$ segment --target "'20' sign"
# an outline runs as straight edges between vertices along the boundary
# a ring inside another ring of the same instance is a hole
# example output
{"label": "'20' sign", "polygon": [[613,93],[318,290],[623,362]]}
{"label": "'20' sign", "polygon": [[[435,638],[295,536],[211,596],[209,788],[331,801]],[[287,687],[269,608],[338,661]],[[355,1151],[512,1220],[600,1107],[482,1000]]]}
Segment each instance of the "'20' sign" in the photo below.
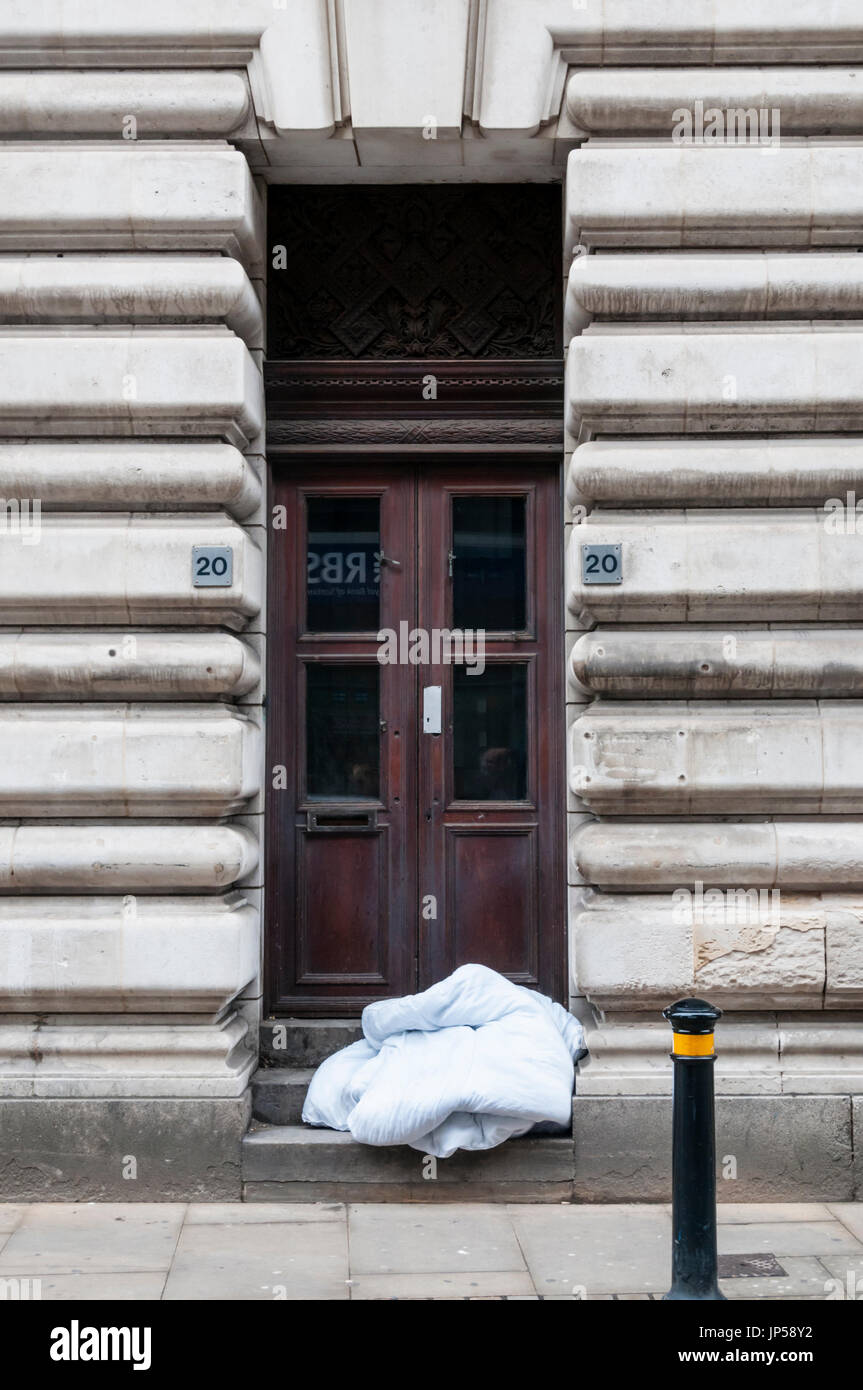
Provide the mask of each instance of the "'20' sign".
{"label": "'20' sign", "polygon": [[583,543],[581,547],[582,559],[582,580],[583,584],[622,584],[622,544],[593,544]]}
{"label": "'20' sign", "polygon": [[194,546],[192,553],[192,577],[193,587],[227,587],[232,585],[232,546]]}

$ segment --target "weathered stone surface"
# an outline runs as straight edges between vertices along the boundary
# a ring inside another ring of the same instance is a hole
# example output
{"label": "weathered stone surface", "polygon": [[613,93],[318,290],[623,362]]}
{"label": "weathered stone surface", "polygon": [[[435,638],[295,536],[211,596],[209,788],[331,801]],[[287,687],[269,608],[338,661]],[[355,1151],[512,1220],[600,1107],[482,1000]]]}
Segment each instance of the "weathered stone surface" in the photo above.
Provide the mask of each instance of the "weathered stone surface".
{"label": "weathered stone surface", "polygon": [[781,697],[855,697],[863,691],[863,633],[859,629],[803,628],[764,629],[738,628],[732,631],[692,627],[672,632],[598,628],[580,637],[574,644],[569,661],[570,679],[577,691],[614,699],[722,698],[743,699]]}
{"label": "weathered stone surface", "polygon": [[260,1027],[260,1052],[268,1065],[305,1068],[316,1067],[330,1055],[360,1039],[363,1035],[360,1019],[284,1019],[266,1019]]}
{"label": "weathered stone surface", "polygon": [[[73,136],[121,136],[128,130],[127,140],[172,135],[226,136],[244,121],[249,107],[249,92],[242,72],[188,69],[171,71],[0,71],[0,135],[14,137],[24,134],[52,139]],[[135,114],[134,137],[129,124],[130,112]]]}
{"label": "weathered stone surface", "polygon": [[[824,1013],[803,1018],[796,1014],[780,1014],[777,1021],[782,1075],[783,1092],[801,1094],[858,1094],[863,1092],[863,1024],[859,1016]],[[828,930],[832,913],[828,911]]]}
{"label": "weathered stone surface", "polygon": [[827,918],[826,941],[827,970],[825,1004],[841,1007],[863,1007],[863,895],[834,894],[830,896]]}
{"label": "weathered stone surface", "polygon": [[[836,528],[837,515],[803,508],[788,510],[646,512],[598,510],[572,529],[568,550],[568,608],[581,622],[700,623],[855,621],[863,593],[856,583],[863,551],[863,534]],[[620,585],[583,584],[581,569],[582,544],[621,544],[623,581]]]}
{"label": "weathered stone surface", "polygon": [[5,771],[0,791],[0,813],[24,817],[85,816],[222,816],[240,808],[257,792],[260,776],[260,734],[257,726],[236,709],[214,703],[178,705],[79,705],[25,704],[0,705],[0,763]]}
{"label": "weathered stone surface", "polygon": [[249,1047],[246,1022],[233,1012],[218,1024],[123,1024],[113,1020],[80,1022],[73,1016],[64,1021],[0,1021],[0,1094],[6,1097],[54,1097],[66,1099],[88,1097],[228,1097],[244,1095],[256,1059]]}
{"label": "weathered stone surface", "polygon": [[[847,1095],[863,1091],[863,1023],[851,1015],[797,1011],[780,1013],[725,1012],[716,1032],[715,1090],[718,1095]],[[669,1025],[661,1018],[616,1010],[605,1015],[601,1022],[588,1021],[586,1032],[589,1055],[578,1064],[576,1096],[671,1095],[673,1071],[669,1056],[670,1040]]]}
{"label": "weathered stone surface", "polygon": [[160,511],[223,509],[244,519],[259,506],[263,486],[252,461],[229,444],[192,441],[177,443],[152,440],[133,442],[115,440],[79,442],[30,440],[25,443],[0,443],[0,498],[39,499],[41,510]]}
{"label": "weathered stone surface", "polygon": [[261,676],[259,657],[249,645],[226,633],[129,633],[121,630],[113,632],[21,633],[0,636],[0,699],[81,700],[130,698],[161,699],[236,697],[253,690]]}
{"label": "weathered stone surface", "polygon": [[741,889],[699,891],[697,886],[672,893],[631,895],[587,894],[574,922],[578,988],[600,1009],[657,1010],[680,996],[703,996],[731,1009],[821,1008],[825,983],[824,952],[827,908],[831,898]]}
{"label": "weathered stone surface", "polygon": [[255,975],[258,967],[258,913],[238,892],[224,896],[26,897],[0,898],[0,1013],[74,1012],[111,1013],[215,1013],[236,997]]}
{"label": "weathered stone surface", "polygon": [[703,256],[692,253],[674,255],[604,254],[575,256],[569,272],[564,330],[566,338],[583,331],[594,318],[707,319],[805,319],[817,315],[834,318],[859,317],[863,307],[863,268],[856,253],[771,254],[762,252]]}
{"label": "weathered stone surface", "polygon": [[0,315],[5,323],[171,323],[219,321],[224,323],[253,349],[263,349],[263,316],[260,302],[242,265],[229,257],[213,254],[196,256],[146,255],[67,255],[63,257],[35,254],[26,256],[0,255]]}
{"label": "weathered stone surface", "polygon": [[766,156],[763,147],[736,144],[726,146],[673,144],[670,138],[666,146],[588,146],[570,153],[567,168],[567,244],[594,247],[808,247],[854,245],[863,224],[863,150],[853,145],[818,143],[774,146]]}
{"label": "weathered stone surface", "polygon": [[263,386],[259,369],[243,341],[221,326],[164,328],[113,328],[61,330],[7,327],[0,335],[0,408],[5,436],[54,435],[156,435],[220,437],[242,449],[257,439],[263,426]]}
{"label": "weathered stone surface", "polygon": [[570,730],[570,787],[595,811],[614,814],[716,814],[722,812],[858,813],[863,805],[863,770],[855,753],[863,733],[863,701],[784,701],[774,700],[769,705],[738,702],[598,702],[586,709]]}
{"label": "weathered stone surface", "polygon": [[733,437],[707,440],[592,440],[581,445],[572,453],[567,482],[567,497],[572,506],[589,503],[631,507],[697,506],[712,507],[823,506],[830,497],[845,502],[848,491],[863,499],[863,444],[855,438],[821,436],[750,440]]}
{"label": "weathered stone surface", "polygon": [[566,372],[567,422],[573,438],[589,438],[591,433],[693,433],[783,431],[859,431],[863,425],[863,337],[854,323],[827,325],[816,323],[771,330],[757,324],[684,325],[679,330],[624,324],[582,334],[569,344]]}
{"label": "weathered stone surface", "polygon": [[41,824],[37,822],[0,827],[0,890],[7,892],[66,892],[83,891],[112,893],[140,891],[154,892],[222,889],[252,873],[258,862],[258,844],[251,832],[236,824],[189,825],[103,824]]}
{"label": "weathered stone surface", "polygon": [[[848,1201],[855,1192],[852,1160],[851,1101],[848,1096],[719,1096],[716,1108],[716,1142],[718,1197],[720,1201]],[[669,1201],[671,1194],[671,1098],[654,1097],[576,1097],[574,1104],[575,1157],[575,1201]],[[725,1179],[722,1171],[733,1171],[729,1159],[736,1161],[736,1179]]]}
{"label": "weathered stone surface", "polygon": [[437,1159],[435,1180],[423,1181],[425,1155],[407,1146],[374,1147],[358,1143],[347,1133],[296,1126],[275,1126],[252,1130],[243,1141],[243,1175],[245,1183],[378,1183],[382,1182],[421,1183],[430,1189],[440,1183],[452,1188],[487,1181],[548,1183],[572,1181],[572,1141],[567,1138],[519,1138],[487,1152],[458,1152],[448,1159]]}
{"label": "weathered stone surface", "polygon": [[[578,1098],[589,1096],[672,1095],[673,1067],[670,1058],[671,1037],[668,1023],[664,1019],[612,1013],[585,1029],[589,1055],[578,1063],[576,1094]],[[714,1065],[715,1091],[720,1095],[780,1094],[785,1088],[780,1056],[780,1034],[773,1014],[748,1013],[740,1017],[726,1012],[716,1033],[717,1060]]]}
{"label": "weathered stone surface", "polygon": [[[0,1193],[5,1201],[127,1201],[238,1200],[240,1196],[240,1145],[249,1120],[249,1095],[234,1099],[0,1099]],[[136,1175],[130,1179],[130,1160],[135,1159]]]}
{"label": "weathered stone surface", "polygon": [[[854,1198],[859,1201],[863,1192],[863,1145],[855,1144],[853,1173],[854,1171]],[[863,1095],[851,1096],[852,1132],[857,1135],[863,1134]]]}
{"label": "weathered stone surface", "polygon": [[857,133],[863,124],[863,102],[857,70],[846,67],[790,66],[754,67],[691,67],[688,58],[684,67],[572,69],[567,81],[565,103],[569,119],[584,134],[607,135],[626,133],[669,135],[679,121],[681,109],[693,113],[695,99],[700,101],[708,124],[711,111],[781,109],[781,131],[787,134]]}
{"label": "weathered stone surface", "polygon": [[838,886],[863,888],[863,821],[829,819],[808,821],[747,822],[736,824],[723,821],[665,824],[586,821],[577,828],[570,842],[571,879],[611,888],[672,888],[701,881],[704,885],[828,889]]}
{"label": "weathered stone surface", "polygon": [[283,1126],[301,1124],[302,1110],[309,1085],[314,1074],[314,1068],[295,1068],[284,1066],[269,1066],[258,1070],[251,1079],[253,1115],[256,1120],[266,1124]]}
{"label": "weathered stone surface", "polygon": [[244,156],[223,142],[139,142],[119,139],[114,143],[5,143],[0,151],[0,248],[7,250],[215,250],[254,264],[259,261],[263,239],[263,209]]}
{"label": "weathered stone surface", "polygon": [[[38,528],[29,533],[8,526],[0,531],[0,623],[37,625],[118,623],[244,627],[261,609],[264,585],[264,557],[252,534],[219,512],[165,516],[115,513],[50,513],[40,517]],[[229,587],[193,587],[193,547],[202,545],[228,546],[232,552],[232,583]]]}

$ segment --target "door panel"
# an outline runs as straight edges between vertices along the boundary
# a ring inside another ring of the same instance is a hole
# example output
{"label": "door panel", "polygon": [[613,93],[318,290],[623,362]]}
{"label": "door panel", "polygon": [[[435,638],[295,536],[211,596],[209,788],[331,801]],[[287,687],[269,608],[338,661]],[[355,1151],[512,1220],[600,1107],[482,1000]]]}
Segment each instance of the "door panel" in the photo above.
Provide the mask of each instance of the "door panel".
{"label": "door panel", "polygon": [[484,632],[484,670],[477,661],[433,667],[424,678],[443,687],[442,735],[421,737],[419,762],[420,892],[446,909],[420,921],[419,983],[424,988],[467,961],[478,961],[561,999],[565,987],[564,846],[564,756],[559,714],[563,710],[561,589],[557,469],[500,463],[472,478],[468,469],[439,467],[420,482],[419,627],[453,630],[458,617]]}
{"label": "door panel", "polygon": [[415,946],[410,929],[416,918],[416,758],[402,758],[402,739],[414,737],[416,696],[401,667],[378,663],[378,629],[393,626],[416,604],[414,476],[395,466],[347,473],[336,466],[317,462],[308,474],[277,479],[273,502],[285,508],[286,526],[275,531],[269,600],[272,621],[268,720],[273,784],[268,795],[267,899],[269,904],[268,987],[271,1006],[278,1011],[331,1015],[356,1013],[371,1000],[415,990]]}
{"label": "door panel", "polygon": [[536,831],[530,827],[511,829],[502,826],[487,830],[455,826],[444,826],[447,897],[446,922],[451,926],[452,938],[447,944],[448,956],[459,964],[476,961],[488,964],[521,984],[533,984],[538,980],[536,874],[538,851]]}
{"label": "door panel", "polygon": [[[432,463],[353,467],[350,473],[316,461],[308,474],[278,479],[274,501],[286,507],[287,529],[276,532],[270,594],[271,661],[268,706],[273,766],[285,765],[284,786],[269,793],[268,892],[271,928],[269,990],[274,1010],[322,1015],[357,1013],[366,1002],[427,987],[462,963],[477,960],[561,999],[565,987],[563,677],[558,466],[497,464],[476,471]],[[396,658],[381,662],[380,630],[397,634]]]}

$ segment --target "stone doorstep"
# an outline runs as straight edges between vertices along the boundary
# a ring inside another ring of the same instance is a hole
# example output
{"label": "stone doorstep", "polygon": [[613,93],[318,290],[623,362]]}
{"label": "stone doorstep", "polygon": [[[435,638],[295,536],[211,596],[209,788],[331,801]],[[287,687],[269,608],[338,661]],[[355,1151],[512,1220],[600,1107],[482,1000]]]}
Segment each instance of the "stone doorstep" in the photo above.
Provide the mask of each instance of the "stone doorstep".
{"label": "stone doorstep", "polygon": [[325,1201],[566,1201],[571,1196],[574,1158],[572,1138],[524,1137],[483,1153],[459,1153],[430,1167],[428,1157],[406,1146],[377,1148],[357,1143],[349,1134],[294,1125],[253,1128],[242,1141],[244,1200]]}
{"label": "stone doorstep", "polygon": [[303,1103],[315,1069],[283,1066],[260,1067],[251,1078],[253,1120],[266,1124],[278,1126],[296,1125],[301,1123]]}
{"label": "stone doorstep", "polygon": [[333,1053],[363,1037],[359,1019],[269,1019],[261,1025],[261,1065],[252,1078],[253,1127],[243,1140],[243,1196],[245,1201],[378,1201],[382,1202],[477,1201],[567,1201],[571,1199],[574,1157],[571,1134],[526,1136],[485,1153],[457,1155],[437,1163],[433,1179],[424,1177],[425,1156],[407,1146],[377,1148],[357,1143],[348,1134],[304,1126],[301,1122],[303,1100],[316,1066]]}
{"label": "stone doorstep", "polygon": [[335,1052],[361,1039],[363,1035],[360,1019],[311,1019],[271,1018],[262,1023],[260,1029],[260,1042],[261,1062],[263,1067],[314,1068]]}

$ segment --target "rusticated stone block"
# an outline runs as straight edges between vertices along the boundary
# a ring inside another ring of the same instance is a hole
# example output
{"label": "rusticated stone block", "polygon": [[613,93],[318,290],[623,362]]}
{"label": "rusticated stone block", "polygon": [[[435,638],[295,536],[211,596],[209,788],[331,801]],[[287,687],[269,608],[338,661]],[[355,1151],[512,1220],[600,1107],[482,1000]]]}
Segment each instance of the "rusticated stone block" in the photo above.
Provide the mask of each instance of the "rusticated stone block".
{"label": "rusticated stone block", "polygon": [[241,1191],[241,1141],[251,1115],[249,1093],[236,1099],[116,1099],[112,1100],[0,1099],[0,1196],[7,1201],[125,1201],[239,1200]]}
{"label": "rusticated stone block", "polygon": [[0,1011],[14,1013],[218,1013],[255,977],[258,966],[258,912],[239,892],[223,896],[29,897],[0,897]]}
{"label": "rusticated stone block", "polygon": [[[850,1096],[719,1096],[716,1102],[717,1197],[720,1202],[848,1201],[855,1196]],[[586,1202],[669,1201],[671,1196],[672,1101],[670,1097],[576,1097],[574,1103],[575,1161],[574,1200]]]}
{"label": "rusticated stone block", "polygon": [[0,763],[5,771],[0,789],[0,813],[21,817],[88,816],[221,816],[240,809],[258,792],[260,777],[260,731],[255,723],[234,708],[213,702],[209,704],[0,704]]}
{"label": "rusticated stone block", "polygon": [[820,813],[855,814],[863,810],[863,767],[857,754],[863,732],[863,702],[857,700],[813,701],[773,701],[769,703],[719,702],[595,702],[573,725],[570,732],[570,788],[596,812],[619,815],[787,812],[803,816]]}
{"label": "rusticated stone block", "polygon": [[609,247],[812,247],[856,244],[863,222],[863,150],[853,145],[805,144],[776,146],[766,155],[756,144],[702,145],[675,144],[669,138],[665,146],[590,146],[572,152],[568,159],[566,197],[568,246]]}
{"label": "rusticated stone block", "polygon": [[[103,623],[245,627],[262,609],[265,558],[251,533],[220,512],[163,517],[139,514],[55,513],[42,516],[33,542],[10,528],[0,531],[0,623],[39,625]],[[193,587],[193,548],[204,545],[226,546],[232,550],[233,582],[229,587]]]}
{"label": "rusticated stone block", "polygon": [[214,250],[254,263],[259,260],[263,243],[263,210],[245,157],[225,142],[139,142],[119,139],[114,144],[81,142],[5,144],[0,152],[0,248],[8,250]]}

